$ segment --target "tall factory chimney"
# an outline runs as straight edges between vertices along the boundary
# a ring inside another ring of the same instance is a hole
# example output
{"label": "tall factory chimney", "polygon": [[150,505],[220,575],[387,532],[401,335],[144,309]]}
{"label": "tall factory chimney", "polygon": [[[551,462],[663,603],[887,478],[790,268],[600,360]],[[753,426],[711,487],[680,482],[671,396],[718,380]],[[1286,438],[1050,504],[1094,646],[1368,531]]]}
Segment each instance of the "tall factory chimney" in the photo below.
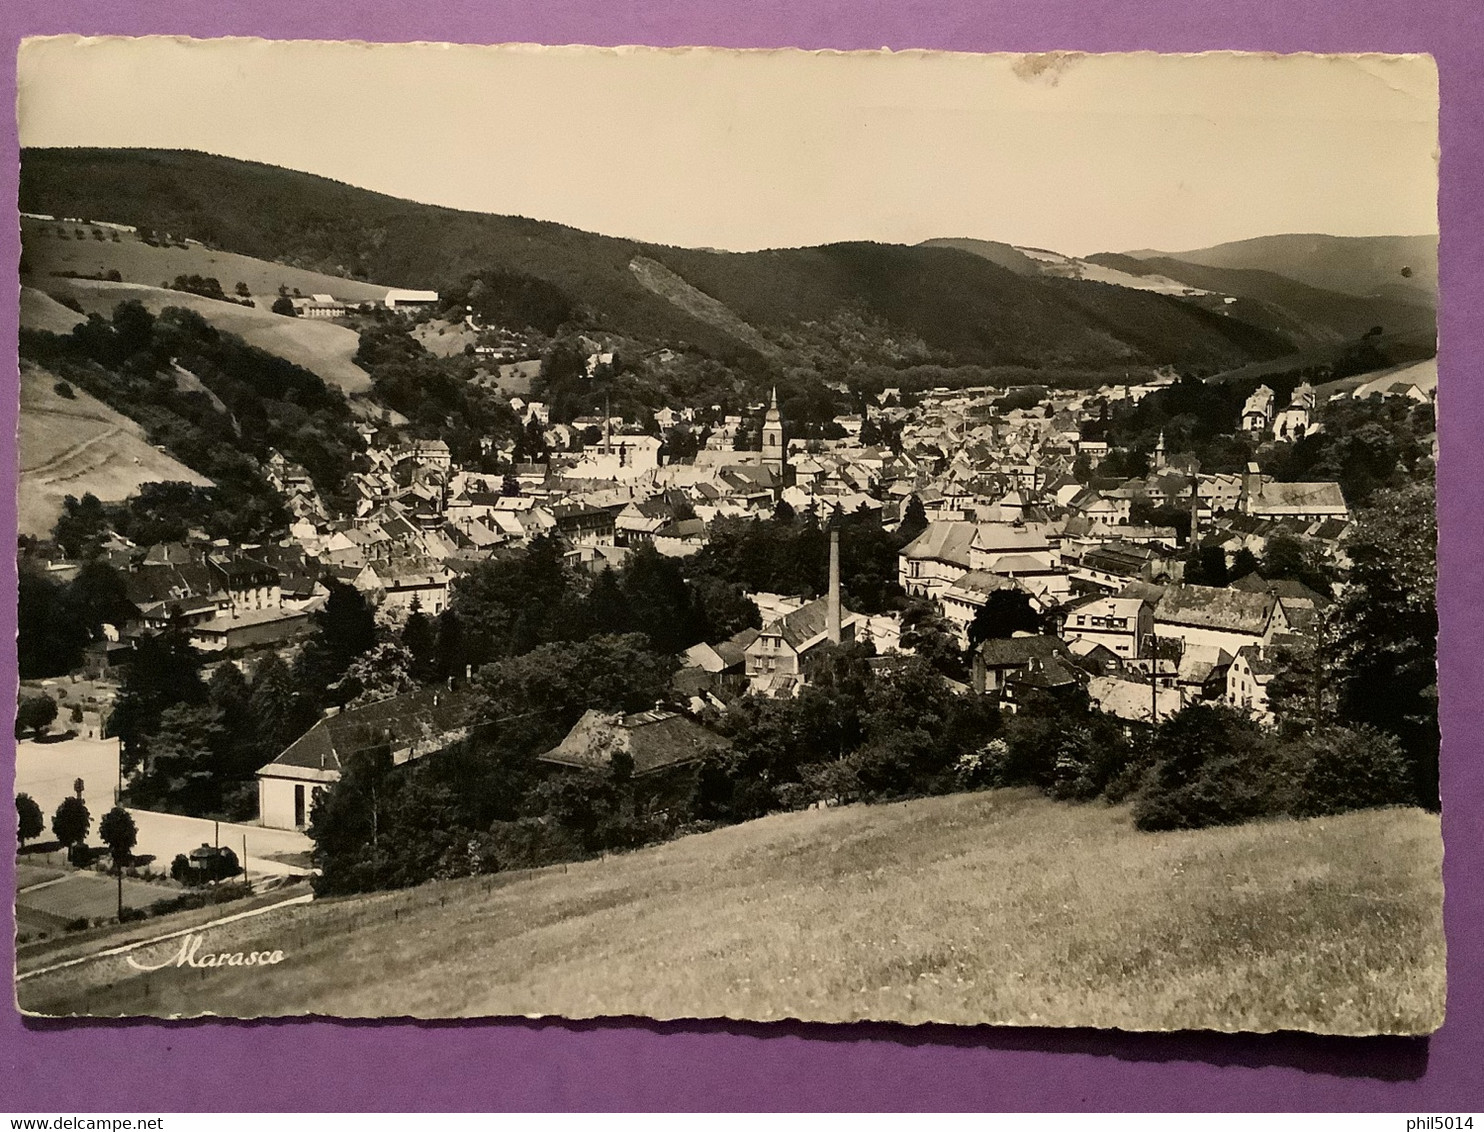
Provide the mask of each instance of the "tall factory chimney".
{"label": "tall factory chimney", "polygon": [[840,558],[839,527],[833,521],[830,525],[830,547],[829,580],[827,612],[827,633],[829,641],[834,644],[841,643]]}

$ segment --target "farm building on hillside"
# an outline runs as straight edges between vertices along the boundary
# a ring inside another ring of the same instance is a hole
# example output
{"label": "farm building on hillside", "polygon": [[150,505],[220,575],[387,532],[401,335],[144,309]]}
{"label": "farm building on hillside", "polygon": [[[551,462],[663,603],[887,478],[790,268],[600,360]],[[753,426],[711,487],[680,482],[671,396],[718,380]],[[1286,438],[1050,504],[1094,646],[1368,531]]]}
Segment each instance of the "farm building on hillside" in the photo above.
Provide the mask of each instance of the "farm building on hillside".
{"label": "farm building on hillside", "polygon": [[384,302],[387,309],[412,311],[428,309],[437,305],[440,295],[435,291],[393,288],[388,290]]}
{"label": "farm building on hillside", "polygon": [[291,299],[291,302],[295,312],[299,317],[312,319],[333,319],[343,317],[348,313],[350,305],[327,294],[315,294],[306,299],[302,298]]}

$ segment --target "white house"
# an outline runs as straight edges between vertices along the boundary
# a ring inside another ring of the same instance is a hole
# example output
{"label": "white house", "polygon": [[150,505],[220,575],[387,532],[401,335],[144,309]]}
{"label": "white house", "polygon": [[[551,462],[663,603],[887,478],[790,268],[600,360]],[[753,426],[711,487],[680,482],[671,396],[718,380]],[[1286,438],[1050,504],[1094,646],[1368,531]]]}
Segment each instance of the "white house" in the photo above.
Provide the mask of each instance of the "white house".
{"label": "white house", "polygon": [[1154,615],[1151,605],[1138,597],[1109,596],[1075,608],[1067,615],[1062,635],[1068,642],[1085,641],[1105,647],[1123,660],[1141,657],[1154,630]]}
{"label": "white house", "polygon": [[1239,650],[1227,669],[1225,701],[1233,707],[1247,712],[1260,722],[1270,724],[1275,720],[1269,704],[1269,687],[1273,678],[1280,670],[1280,666],[1264,654],[1265,650],[1258,646],[1248,646]]}

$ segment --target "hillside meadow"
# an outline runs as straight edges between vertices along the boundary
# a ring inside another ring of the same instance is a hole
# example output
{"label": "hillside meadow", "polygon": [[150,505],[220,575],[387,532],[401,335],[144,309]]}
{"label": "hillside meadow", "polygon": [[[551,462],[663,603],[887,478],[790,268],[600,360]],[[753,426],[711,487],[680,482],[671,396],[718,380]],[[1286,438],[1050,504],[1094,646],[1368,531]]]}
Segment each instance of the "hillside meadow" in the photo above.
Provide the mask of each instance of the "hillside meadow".
{"label": "hillside meadow", "polygon": [[[257,307],[266,311],[283,287],[307,295],[326,292],[346,301],[381,301],[389,288],[194,244],[188,246],[147,244],[134,233],[122,233],[119,240],[75,237],[75,231],[90,231],[89,226],[21,219],[24,256],[28,270],[44,286],[53,277],[73,273],[84,276],[106,276],[111,269],[118,271],[124,282],[153,286],[185,274],[216,278],[225,292],[235,296],[236,284],[245,282]],[[65,238],[58,234],[58,228],[70,234]]]}
{"label": "hillside meadow", "polygon": [[20,363],[20,413],[17,432],[20,476],[17,485],[18,529],[21,534],[49,537],[69,495],[79,498],[90,492],[104,502],[118,502],[137,492],[143,483],[178,481],[204,486],[212,482],[148,443],[143,427],[77,388],[67,397],[58,393],[56,376],[29,362]]}
{"label": "hillside meadow", "polygon": [[358,332],[331,322],[277,315],[268,311],[185,292],[138,284],[93,280],[53,278],[45,281],[47,294],[76,302],[85,313],[111,316],[119,303],[135,299],[156,315],[169,306],[194,310],[219,330],[238,335],[250,345],[268,351],[311,372],[352,398],[370,392],[370,376],[353,360],[359,345]]}
{"label": "hillside meadow", "polygon": [[[1440,831],[1436,816],[1405,808],[1160,835],[1137,833],[1126,808],[1053,802],[1029,791],[1002,790],[897,803],[782,814],[627,854],[563,867],[438,883],[400,892],[318,901],[207,931],[202,952],[282,949],[286,960],[276,967],[136,972],[116,956],[19,983],[21,1008],[40,1015],[281,1015],[460,1017],[515,1015],[712,1017],[1238,1030],[1299,1029],[1341,1034],[1429,1032],[1442,1022],[1444,994]],[[176,941],[143,949],[141,962],[160,962],[179,949]],[[46,965],[22,955],[21,970]]]}

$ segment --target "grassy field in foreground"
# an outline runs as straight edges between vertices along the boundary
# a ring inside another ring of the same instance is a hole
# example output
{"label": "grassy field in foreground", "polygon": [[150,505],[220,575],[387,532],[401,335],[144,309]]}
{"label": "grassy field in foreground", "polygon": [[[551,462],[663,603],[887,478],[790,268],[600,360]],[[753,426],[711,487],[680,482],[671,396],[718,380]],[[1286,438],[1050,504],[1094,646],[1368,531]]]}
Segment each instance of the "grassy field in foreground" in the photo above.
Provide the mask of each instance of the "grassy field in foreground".
{"label": "grassy field in foreground", "polygon": [[[621,856],[535,872],[433,884],[403,892],[316,902],[208,931],[202,951],[283,949],[285,962],[271,969],[161,970],[145,977],[113,957],[20,983],[21,1007],[42,1014],[477,1016],[536,1014],[982,1022],[1131,1028],[1306,1029],[1339,1033],[1431,1031],[1442,1021],[1444,989],[1440,831],[1436,816],[1402,809],[1193,832],[1144,835],[1133,830],[1127,808],[1063,805],[1022,790],[780,815]],[[140,959],[162,960],[173,948],[158,944]]]}

